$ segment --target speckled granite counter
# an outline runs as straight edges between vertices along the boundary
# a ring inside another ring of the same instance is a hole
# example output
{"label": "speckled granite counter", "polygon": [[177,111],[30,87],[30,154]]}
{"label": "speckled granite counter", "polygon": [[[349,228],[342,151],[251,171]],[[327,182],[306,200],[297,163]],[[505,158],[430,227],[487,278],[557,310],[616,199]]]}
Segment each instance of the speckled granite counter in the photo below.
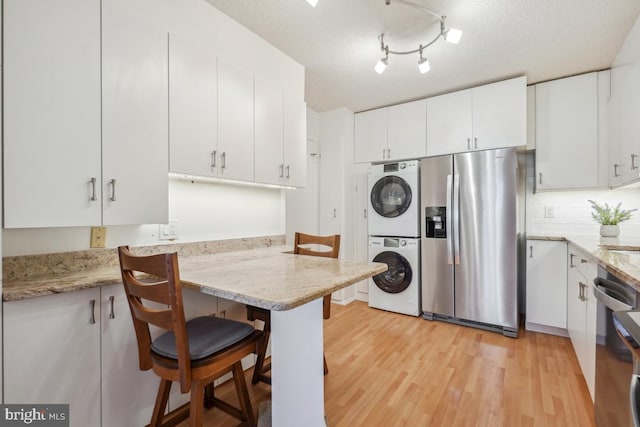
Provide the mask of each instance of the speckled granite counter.
{"label": "speckled granite counter", "polygon": [[[117,253],[117,249],[93,249],[82,251],[7,257],[3,257],[3,300],[8,301],[24,299],[73,291],[121,282]],[[200,242],[158,245],[132,248],[138,254],[151,254],[176,251],[181,258],[197,255],[212,254],[284,245],[285,235],[232,239]]]}
{"label": "speckled granite counter", "polygon": [[589,255],[603,267],[623,280],[624,280],[640,292],[640,238],[634,238],[625,237],[615,238],[608,238],[596,236],[572,235],[561,236],[555,235],[545,235],[527,234],[526,238],[532,240],[566,241],[580,248],[585,254]]}
{"label": "speckled granite counter", "polygon": [[[387,270],[387,264],[354,262],[317,257],[304,256],[287,253],[291,248],[270,240],[252,249],[223,251],[220,247],[212,249],[213,243],[208,247],[195,247],[188,245],[181,247],[162,246],[133,248],[134,253],[143,254],[178,251],[181,277],[184,286],[212,295],[277,311],[291,309]],[[101,254],[96,252],[90,256],[85,251],[81,253],[55,254],[34,257],[53,257],[43,264],[51,266],[45,268],[30,257],[15,257],[20,258],[31,258],[32,268],[40,274],[16,278],[16,271],[3,285],[3,301],[11,301],[117,283],[121,282],[116,252],[113,248]],[[29,265],[25,259],[9,261],[6,268],[11,269],[24,264],[23,268],[28,269]],[[259,244],[255,242],[246,242],[250,246]]]}

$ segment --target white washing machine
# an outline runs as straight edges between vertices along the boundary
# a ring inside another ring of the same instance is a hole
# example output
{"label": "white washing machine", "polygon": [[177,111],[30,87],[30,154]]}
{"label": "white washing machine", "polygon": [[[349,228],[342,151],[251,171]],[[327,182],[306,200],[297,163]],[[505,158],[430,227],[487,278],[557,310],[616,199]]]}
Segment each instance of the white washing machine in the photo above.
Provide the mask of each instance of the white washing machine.
{"label": "white washing machine", "polygon": [[369,261],[385,263],[389,266],[388,270],[369,279],[369,306],[394,312],[416,316],[420,315],[420,238],[384,237],[371,237],[369,239]]}
{"label": "white washing machine", "polygon": [[368,224],[368,235],[375,236],[420,237],[420,227],[419,212],[420,208],[419,175],[419,160],[383,164],[371,165],[369,169],[368,182],[369,195]]}

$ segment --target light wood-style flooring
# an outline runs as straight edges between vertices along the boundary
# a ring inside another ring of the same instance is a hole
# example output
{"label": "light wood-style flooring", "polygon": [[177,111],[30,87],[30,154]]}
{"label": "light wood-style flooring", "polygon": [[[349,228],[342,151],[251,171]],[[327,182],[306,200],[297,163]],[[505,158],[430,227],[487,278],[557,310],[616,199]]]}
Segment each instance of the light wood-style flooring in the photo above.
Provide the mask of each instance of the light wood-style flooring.
{"label": "light wood-style flooring", "polygon": [[[593,406],[569,339],[520,330],[518,339],[508,338],[496,333],[396,314],[369,308],[366,303],[356,302],[345,306],[333,305],[331,319],[325,322],[325,352],[330,372],[325,378],[325,408],[328,427],[386,426],[593,426]],[[205,426],[235,426],[238,422],[218,409],[205,412]],[[264,384],[250,385],[250,372],[246,373],[256,412],[259,401],[270,398],[270,388]],[[230,382],[216,388],[216,394],[224,398],[235,393]]]}

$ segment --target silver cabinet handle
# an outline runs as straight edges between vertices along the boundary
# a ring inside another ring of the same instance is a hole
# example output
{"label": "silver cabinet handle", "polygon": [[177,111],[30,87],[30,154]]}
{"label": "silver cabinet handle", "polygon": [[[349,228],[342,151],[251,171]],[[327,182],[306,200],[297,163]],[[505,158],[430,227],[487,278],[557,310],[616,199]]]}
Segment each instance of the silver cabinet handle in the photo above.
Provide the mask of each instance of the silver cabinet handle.
{"label": "silver cabinet handle", "polygon": [[382,153],[383,151],[383,159],[386,159],[386,149],[383,148]]}
{"label": "silver cabinet handle", "polygon": [[337,216],[337,210],[335,207],[333,210],[333,218],[336,218]]}
{"label": "silver cabinet handle", "polygon": [[638,169],[638,165],[636,164],[636,160],[638,157],[639,156],[635,154],[631,154],[631,169],[633,170]]}
{"label": "silver cabinet handle", "polygon": [[459,203],[460,199],[459,195],[460,191],[460,176],[456,173],[453,178],[453,203],[456,207],[453,213],[453,234],[454,256],[454,261],[456,265],[460,265],[460,226],[459,209],[460,211]]}
{"label": "silver cabinet handle", "polygon": [[221,168],[224,169],[226,168],[226,152],[223,152],[221,156],[221,160],[222,164],[221,163]]}
{"label": "silver cabinet handle", "polygon": [[588,285],[584,283],[582,283],[583,289],[583,301],[587,301],[588,299],[588,292],[586,292],[588,288]]}
{"label": "silver cabinet handle", "polygon": [[619,175],[617,171],[619,166],[620,166],[619,164],[615,164],[613,165],[614,169],[614,177],[619,177]]}
{"label": "silver cabinet handle", "polygon": [[584,297],[583,293],[584,289],[583,284],[582,282],[579,282],[579,294],[578,298],[579,300],[584,301]]}
{"label": "silver cabinet handle", "polygon": [[89,322],[90,324],[94,324],[96,323],[95,316],[95,305],[96,301],[97,300],[94,299],[90,300],[90,306],[91,314]]}
{"label": "silver cabinet handle", "polygon": [[92,188],[92,196],[90,197],[90,201],[97,201],[96,191],[96,187],[97,179],[94,177],[93,176],[90,180],[90,181]]}
{"label": "silver cabinet handle", "polygon": [[111,179],[110,182],[112,192],[111,195],[110,200],[115,202],[116,200],[116,179]]}
{"label": "silver cabinet handle", "polygon": [[287,165],[286,168],[286,178],[289,179],[290,177],[290,165]]}
{"label": "silver cabinet handle", "polygon": [[453,254],[452,241],[453,237],[452,232],[451,206],[452,202],[452,175],[447,175],[446,190],[446,210],[445,214],[446,226],[446,231],[447,259],[448,264],[451,265],[453,264]]}
{"label": "silver cabinet handle", "polygon": [[576,267],[575,266],[573,263],[573,260],[575,256],[574,254],[570,254],[570,263],[569,267],[572,268]]}
{"label": "silver cabinet handle", "polygon": [[390,152],[390,148],[387,148],[387,159],[390,159],[391,157]]}
{"label": "silver cabinet handle", "polygon": [[282,163],[279,167],[279,177],[282,178],[283,178],[284,174],[284,166]]}
{"label": "silver cabinet handle", "polygon": [[474,137],[474,149],[477,149],[478,148],[477,141],[477,137]]}
{"label": "silver cabinet handle", "polygon": [[467,138],[467,149],[470,150],[471,148],[471,139],[469,138]]}
{"label": "silver cabinet handle", "polygon": [[363,209],[363,216],[366,220],[367,216],[367,209]]}
{"label": "silver cabinet handle", "polygon": [[114,319],[115,318],[114,309],[114,296],[110,296],[109,298],[110,308],[109,317],[110,319]]}
{"label": "silver cabinet handle", "polygon": [[217,150],[213,150],[211,154],[211,168],[216,168],[216,164]]}
{"label": "silver cabinet handle", "polygon": [[539,173],[539,184],[542,184],[542,173]]}
{"label": "silver cabinet handle", "polygon": [[530,253],[529,257],[532,258],[533,258],[533,246],[530,246]]}

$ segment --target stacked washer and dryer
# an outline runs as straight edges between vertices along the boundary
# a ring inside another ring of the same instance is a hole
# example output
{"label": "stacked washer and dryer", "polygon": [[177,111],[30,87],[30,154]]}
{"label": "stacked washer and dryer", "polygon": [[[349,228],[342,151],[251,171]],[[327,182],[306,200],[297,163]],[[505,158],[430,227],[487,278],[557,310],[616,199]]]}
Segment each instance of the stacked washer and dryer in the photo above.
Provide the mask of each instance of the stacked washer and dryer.
{"label": "stacked washer and dryer", "polygon": [[420,161],[410,161],[371,165],[368,177],[369,198],[368,221],[369,244],[368,251],[370,261],[386,263],[389,267],[387,271],[369,279],[369,307],[415,316],[420,316],[420,208],[419,173]]}

